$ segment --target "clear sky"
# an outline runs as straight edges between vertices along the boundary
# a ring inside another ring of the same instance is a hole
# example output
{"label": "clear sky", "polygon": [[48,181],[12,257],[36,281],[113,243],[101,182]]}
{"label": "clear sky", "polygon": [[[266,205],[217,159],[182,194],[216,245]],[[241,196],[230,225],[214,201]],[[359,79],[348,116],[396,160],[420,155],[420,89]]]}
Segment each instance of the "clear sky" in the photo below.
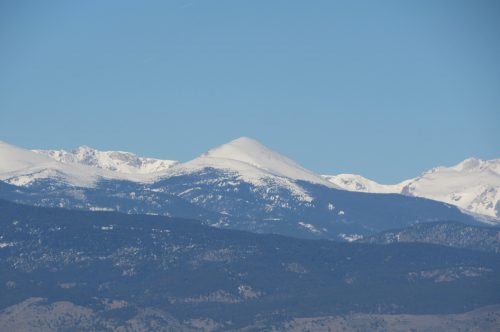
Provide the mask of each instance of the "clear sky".
{"label": "clear sky", "polygon": [[361,1],[211,1],[197,0],[175,1],[20,1],[0,0],[0,140],[30,148],[72,148],[83,144],[102,149],[121,149],[148,156],[186,161],[210,148],[241,136],[252,137],[319,173],[330,174],[343,172],[358,173],[381,182],[396,182],[438,165],[452,165],[470,156],[488,159],[500,157],[500,1],[469,0]]}

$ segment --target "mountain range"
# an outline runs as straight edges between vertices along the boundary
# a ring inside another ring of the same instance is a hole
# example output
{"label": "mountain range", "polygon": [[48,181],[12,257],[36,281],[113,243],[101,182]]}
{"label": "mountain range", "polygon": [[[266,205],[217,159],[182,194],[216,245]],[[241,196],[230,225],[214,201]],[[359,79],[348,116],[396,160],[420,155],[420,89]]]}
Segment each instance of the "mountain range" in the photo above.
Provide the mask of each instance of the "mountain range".
{"label": "mountain range", "polygon": [[[117,151],[100,151],[86,146],[82,146],[72,151],[58,150],[32,150],[37,153],[68,165],[82,165],[101,170],[101,172],[86,171],[96,177],[124,179],[131,181],[149,181],[175,174],[187,173],[193,170],[210,167],[229,170],[239,174],[241,178],[251,183],[260,184],[264,178],[271,178],[293,191],[296,195],[307,198],[307,194],[287,179],[308,181],[346,190],[371,193],[396,193],[411,196],[422,197],[455,205],[463,210],[477,215],[496,219],[500,218],[500,159],[486,160],[471,158],[465,160],[452,167],[437,167],[425,172],[420,176],[390,185],[377,183],[357,174],[319,175],[305,169],[293,161],[251,139],[243,137],[211,150],[197,158],[186,163],[173,160],[164,160],[141,157],[129,152]],[[67,176],[71,183],[78,183],[77,179],[70,177],[74,171],[66,169]],[[16,179],[10,179],[11,183],[30,181],[28,177],[20,177]],[[32,164],[38,164],[45,161],[35,159]],[[32,180],[37,176],[34,171]]]}
{"label": "mountain range", "polygon": [[[86,148],[80,148],[72,152],[56,151],[31,151],[4,143],[0,144],[0,197],[25,204],[93,210],[106,210],[130,213],[145,213],[197,219],[213,226],[251,231],[261,233],[274,233],[302,237],[352,240],[386,230],[408,226],[417,223],[444,220],[453,220],[476,225],[482,221],[451,205],[418,197],[395,194],[378,194],[354,192],[341,189],[326,178],[304,168],[297,163],[251,139],[243,137],[213,149],[186,163],[146,159],[124,152],[102,152]],[[155,171],[147,171],[148,167],[143,165],[156,165]]]}
{"label": "mountain range", "polygon": [[[69,166],[63,166],[50,160],[27,155],[26,151],[1,142],[3,155],[1,168],[2,178],[8,177],[10,183],[17,184],[32,181],[37,178],[63,175],[69,183],[78,184],[92,183],[88,178],[104,178],[123,179],[133,181],[145,181],[208,167],[231,170],[239,174],[244,179],[252,183],[260,184],[263,178],[275,176],[273,180],[280,180],[297,194],[306,197],[304,192],[285,179],[302,180],[329,186],[325,179],[335,187],[352,191],[375,193],[394,193],[427,198],[452,204],[472,213],[496,218],[500,218],[500,159],[488,160],[469,158],[452,167],[437,167],[425,172],[420,176],[392,185],[381,184],[356,174],[318,175],[302,167],[293,161],[265,147],[252,139],[243,137],[211,150],[195,159],[183,164],[175,160],[165,160],[141,157],[129,152],[117,151],[100,151],[83,145],[72,151],[58,150],[34,150],[32,151]],[[93,170],[79,168],[75,165],[91,166]],[[13,165],[7,166],[9,161],[18,161]]]}
{"label": "mountain range", "polygon": [[[500,321],[499,275],[500,229],[486,202],[498,207],[495,194],[476,200],[482,204],[471,205],[481,186],[490,186],[496,194],[496,161],[469,160],[452,168],[438,168],[399,185],[387,186],[353,175],[322,176],[249,138],[241,138],[212,149],[188,162],[147,158],[120,151],[100,151],[83,146],[73,151],[53,150],[29,150],[0,142],[0,289],[0,330],[12,331],[67,330],[243,331],[262,330],[420,330],[495,330]],[[419,196],[445,197],[448,191],[462,196],[453,204]],[[466,201],[472,206],[467,210],[458,204]]]}

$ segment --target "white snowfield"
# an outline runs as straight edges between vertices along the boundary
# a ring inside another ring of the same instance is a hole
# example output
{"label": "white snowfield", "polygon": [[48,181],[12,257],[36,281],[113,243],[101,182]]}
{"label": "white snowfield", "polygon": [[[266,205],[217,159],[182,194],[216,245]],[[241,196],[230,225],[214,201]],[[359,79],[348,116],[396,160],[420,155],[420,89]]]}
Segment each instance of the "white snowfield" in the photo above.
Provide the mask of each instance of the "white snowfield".
{"label": "white snowfield", "polygon": [[342,174],[324,177],[331,182],[347,190],[374,193],[400,193],[405,195],[422,197],[444,202],[457,206],[465,211],[491,217],[500,220],[500,159],[485,160],[470,158],[452,167],[438,167],[425,172],[421,176],[392,185],[383,185],[358,175],[348,174]]}

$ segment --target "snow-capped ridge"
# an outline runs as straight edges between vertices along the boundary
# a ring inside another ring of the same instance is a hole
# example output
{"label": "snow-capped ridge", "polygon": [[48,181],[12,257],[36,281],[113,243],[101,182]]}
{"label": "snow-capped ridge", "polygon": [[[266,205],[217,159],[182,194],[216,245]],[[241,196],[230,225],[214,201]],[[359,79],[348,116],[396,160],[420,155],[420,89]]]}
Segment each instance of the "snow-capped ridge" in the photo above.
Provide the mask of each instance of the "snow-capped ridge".
{"label": "snow-capped ridge", "polygon": [[214,168],[224,174],[224,181],[243,181],[264,189],[274,188],[287,189],[305,202],[313,199],[298,181],[303,181],[335,188],[372,193],[395,193],[426,198],[451,204],[472,213],[484,215],[500,220],[500,159],[484,160],[477,158],[469,158],[453,166],[447,167],[436,167],[415,178],[391,185],[384,185],[355,174],[342,174],[331,176],[321,176],[303,167],[294,161],[248,137],[241,137],[210,150],[196,158],[185,163],[175,161],[141,157],[129,152],[119,151],[100,151],[87,146],[81,146],[71,151],[59,150],[28,150],[0,141],[0,180],[23,187],[41,179],[52,179],[75,186],[88,187],[94,186],[100,179],[112,179],[148,183],[182,174],[191,174],[207,168]]}
{"label": "snow-capped ridge", "polygon": [[[126,152],[103,152],[84,146],[78,148],[70,152],[62,150],[28,150],[0,141],[0,180],[19,186],[25,186],[42,179],[51,179],[74,186],[85,187],[92,187],[101,179],[124,180],[139,182],[149,182],[160,176],[163,170],[171,167],[177,162],[157,160],[150,158],[141,158]],[[143,167],[138,170],[138,166]]]}
{"label": "snow-capped ridge", "polygon": [[33,150],[40,154],[46,155],[58,161],[65,163],[72,163],[86,165],[114,172],[126,174],[149,175],[154,175],[165,171],[179,162],[172,160],[164,160],[152,158],[140,157],[130,152],[118,151],[102,151],[83,145],[71,151],[59,150]]}
{"label": "snow-capped ridge", "polygon": [[0,179],[16,185],[28,185],[36,180],[50,178],[65,182],[72,185],[89,187],[94,185],[101,179],[110,179],[125,180],[137,182],[151,182],[181,174],[193,173],[206,168],[214,168],[225,172],[230,177],[262,187],[271,185],[275,187],[288,189],[297,197],[305,201],[312,201],[308,194],[296,181],[300,180],[332,187],[337,187],[320,176],[306,169],[288,158],[250,138],[243,137],[212,149],[192,160],[185,163],[180,163],[176,161],[140,157],[130,152],[116,151],[100,151],[84,145],[71,151],[59,150],[28,150],[15,147],[4,143],[4,152],[0,156],[3,161],[0,170]]}
{"label": "snow-capped ridge", "polygon": [[404,181],[399,184],[391,185],[380,184],[372,180],[366,178],[360,175],[352,174],[340,174],[336,175],[324,175],[324,178],[333,183],[339,187],[346,190],[352,191],[372,193],[399,193],[407,181]]}
{"label": "snow-capped ridge", "polygon": [[0,180],[8,182],[17,185],[26,185],[38,179],[55,178],[66,183],[79,186],[91,186],[101,175],[91,168],[84,167],[79,165],[66,165],[55,160],[47,156],[0,141]]}
{"label": "snow-capped ridge", "polygon": [[358,175],[346,174],[341,174],[333,176],[325,176],[325,178],[346,190],[373,193],[398,193],[411,196],[423,197],[451,204],[471,213],[488,216],[500,220],[500,159],[484,160],[477,158],[469,158],[451,167],[440,166],[425,172],[419,176],[393,185],[384,185]]}

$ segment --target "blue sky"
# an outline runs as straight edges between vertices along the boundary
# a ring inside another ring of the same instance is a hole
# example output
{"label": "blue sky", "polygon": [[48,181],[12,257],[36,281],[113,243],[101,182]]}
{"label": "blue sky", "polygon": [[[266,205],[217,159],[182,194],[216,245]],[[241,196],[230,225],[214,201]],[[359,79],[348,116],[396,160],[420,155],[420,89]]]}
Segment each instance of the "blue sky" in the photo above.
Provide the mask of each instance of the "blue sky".
{"label": "blue sky", "polygon": [[241,136],[252,137],[319,173],[358,173],[382,182],[396,182],[438,165],[452,165],[470,156],[488,159],[500,157],[500,1],[469,1],[196,1],[0,1],[0,140],[31,148],[72,148],[84,144],[98,148],[127,150],[143,155],[185,161],[215,146]]}

